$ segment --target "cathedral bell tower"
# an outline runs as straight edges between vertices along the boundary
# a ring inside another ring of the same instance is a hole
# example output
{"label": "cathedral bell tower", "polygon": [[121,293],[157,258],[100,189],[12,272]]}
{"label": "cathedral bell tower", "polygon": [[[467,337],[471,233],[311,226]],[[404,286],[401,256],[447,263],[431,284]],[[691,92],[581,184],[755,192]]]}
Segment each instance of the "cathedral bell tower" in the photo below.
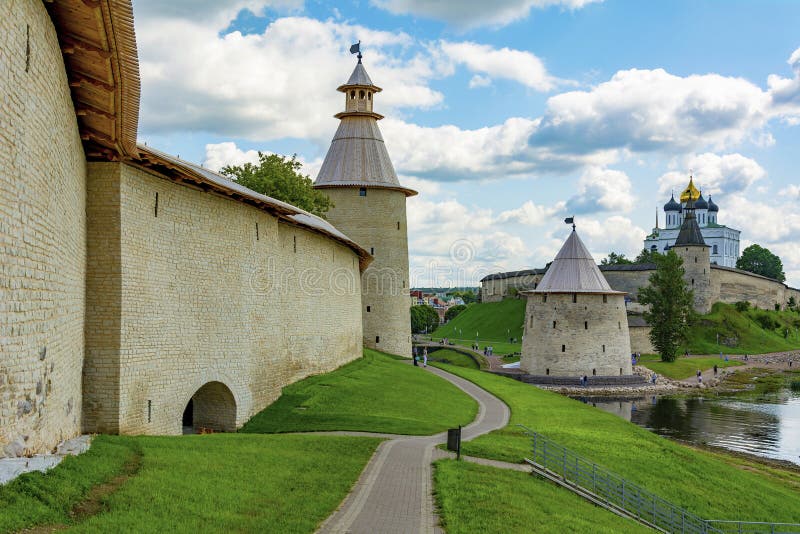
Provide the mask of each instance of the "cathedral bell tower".
{"label": "cathedral bell tower", "polygon": [[334,116],[341,121],[313,186],[318,189],[324,189],[335,205],[326,215],[328,220],[371,254],[375,259],[362,274],[361,285],[364,346],[403,356],[411,356],[409,269],[406,212],[406,197],[416,195],[416,191],[404,187],[400,184],[390,159],[377,122],[384,117],[373,111],[374,98],[382,89],[373,83],[363,65],[359,46],[355,44],[351,51],[358,51],[358,62],[348,81],[336,89],[345,95],[345,110]]}

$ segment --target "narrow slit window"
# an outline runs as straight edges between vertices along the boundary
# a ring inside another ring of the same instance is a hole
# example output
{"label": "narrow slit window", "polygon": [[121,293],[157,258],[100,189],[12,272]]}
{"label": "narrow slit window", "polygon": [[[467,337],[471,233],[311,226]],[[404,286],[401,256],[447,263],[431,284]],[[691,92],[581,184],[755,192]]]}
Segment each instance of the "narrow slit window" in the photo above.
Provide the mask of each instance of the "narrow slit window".
{"label": "narrow slit window", "polygon": [[359,196],[365,197],[366,195],[367,197],[367,192],[366,188],[363,187],[359,189]]}
{"label": "narrow slit window", "polygon": [[585,321],[584,324],[585,330],[588,330],[588,321]]}
{"label": "narrow slit window", "polygon": [[400,230],[400,223],[398,220],[397,225],[397,230]]}
{"label": "narrow slit window", "polygon": [[603,303],[607,303],[607,295],[603,295]]}
{"label": "narrow slit window", "polygon": [[148,400],[147,403],[147,421],[149,424],[152,420],[152,400]]}
{"label": "narrow slit window", "polygon": [[296,236],[293,236],[293,250],[295,254],[297,251],[297,240]]}
{"label": "narrow slit window", "polygon": [[374,255],[374,247],[371,247],[370,250],[370,254],[373,255]]}
{"label": "narrow slit window", "polygon": [[532,327],[533,327],[534,316],[530,316],[529,326]]}
{"label": "narrow slit window", "polygon": [[376,341],[376,344],[380,342],[380,337],[378,336],[377,335],[375,339],[376,339],[375,343]]}
{"label": "narrow slit window", "polygon": [[547,296],[546,294],[542,296],[542,302],[545,303],[547,302]]}
{"label": "narrow slit window", "polygon": [[572,301],[573,303],[577,303],[577,295],[578,294],[574,293],[572,295]]}
{"label": "narrow slit window", "polygon": [[30,40],[30,25],[26,25],[26,54],[25,73],[29,72],[30,68],[31,51]]}
{"label": "narrow slit window", "polygon": [[605,345],[602,345],[602,352],[605,353]]}
{"label": "narrow slit window", "polygon": [[256,236],[257,242],[260,238],[259,233],[259,227],[257,221],[255,224]]}
{"label": "narrow slit window", "polygon": [[597,372],[596,373],[596,369],[594,369],[592,370],[593,376],[596,376]]}
{"label": "narrow slit window", "polygon": [[158,217],[159,200],[159,194],[157,191],[155,194],[154,212],[154,216],[157,217]]}
{"label": "narrow slit window", "polygon": [[561,347],[561,352],[564,353],[566,349],[565,350],[565,346],[563,343]]}
{"label": "narrow slit window", "polygon": [[557,322],[555,321],[552,322],[553,329],[555,329],[557,324]]}
{"label": "narrow slit window", "polygon": [[371,306],[367,305],[369,306],[366,306],[366,310],[368,313],[371,312]]}

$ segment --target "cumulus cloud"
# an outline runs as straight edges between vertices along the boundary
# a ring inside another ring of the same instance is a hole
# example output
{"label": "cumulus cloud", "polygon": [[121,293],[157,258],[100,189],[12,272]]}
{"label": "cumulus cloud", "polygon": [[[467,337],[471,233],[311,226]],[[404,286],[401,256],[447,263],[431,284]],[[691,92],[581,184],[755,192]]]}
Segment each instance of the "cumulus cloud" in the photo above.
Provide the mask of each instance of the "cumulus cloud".
{"label": "cumulus cloud", "polygon": [[566,211],[575,214],[581,214],[605,211],[628,212],[633,208],[634,200],[631,189],[631,182],[626,173],[616,170],[601,168],[591,167],[582,174],[578,181],[576,194],[569,198],[566,204]]}
{"label": "cumulus cloud", "polygon": [[469,88],[487,87],[487,86],[491,85],[491,78],[484,76],[479,75],[475,74],[470,80],[469,83]]}
{"label": "cumulus cloud", "polygon": [[484,26],[491,26],[498,27],[506,25],[514,21],[526,18],[532,8],[545,8],[553,6],[570,9],[579,9],[588,4],[603,0],[496,0],[492,2],[487,2],[480,0],[464,0],[457,2],[444,2],[436,0],[372,0],[372,4],[395,14],[408,14],[425,18],[441,20],[458,27],[465,28]]}
{"label": "cumulus cloud", "polygon": [[553,206],[538,205],[529,200],[518,208],[501,212],[497,219],[497,223],[504,223],[511,222],[533,227],[543,226],[548,223],[552,223],[557,214],[561,212],[564,207],[564,203],[558,203]]}
{"label": "cumulus cloud", "polygon": [[791,184],[779,191],[779,196],[785,198],[793,200],[800,200],[800,185]]}
{"label": "cumulus cloud", "polygon": [[784,118],[789,124],[800,124],[800,48],[798,48],[791,55],[787,62],[794,73],[794,78],[784,78],[777,75],[769,75],[768,80],[769,89],[772,99],[773,113]]}
{"label": "cumulus cloud", "polygon": [[301,17],[284,17],[273,20],[261,34],[223,33],[230,21],[221,16],[210,21],[166,18],[146,18],[137,28],[143,89],[141,122],[144,132],[203,131],[225,136],[263,140],[292,137],[311,139],[320,143],[328,142],[337,122],[330,115],[344,108],[344,97],[334,89],[345,81],[355,64],[346,50],[357,37],[371,43],[365,62],[372,77],[388,90],[379,95],[381,109],[388,110],[407,107],[429,107],[442,103],[443,95],[429,87],[428,80],[439,75],[435,62],[421,53],[401,59],[402,52],[412,41],[408,34],[372,30],[361,26]]}
{"label": "cumulus cloud", "polygon": [[538,91],[548,91],[554,88],[558,80],[549,74],[542,60],[531,52],[512,49],[506,47],[499,49],[487,45],[470,42],[458,42],[440,41],[438,45],[438,49],[444,57],[456,64],[463,65],[472,72],[486,75],[490,78],[480,77],[474,77],[470,83],[471,88],[475,82],[488,85],[492,79],[508,79]]}
{"label": "cumulus cloud", "polygon": [[673,75],[661,69],[649,70],[632,69],[618,72],[609,80],[587,91],[572,91],[550,97],[540,125],[529,141],[534,145],[547,145],[568,152],[589,152],[612,148],[643,152],[658,150],[679,151],[708,146],[722,146],[738,143],[765,125],[768,116],[769,96],[758,87],[747,80],[711,74],[682,77]]}
{"label": "cumulus cloud", "polygon": [[766,171],[754,160],[737,153],[721,155],[710,153],[688,156],[682,160],[684,170],[667,172],[658,179],[660,194],[667,194],[671,190],[680,191],[687,185],[689,169],[692,170],[695,185],[701,190],[706,198],[712,194],[727,195],[743,191],[766,176]]}
{"label": "cumulus cloud", "polygon": [[[205,158],[203,164],[206,167],[217,172],[226,165],[241,165],[247,163],[257,163],[259,159],[257,150],[242,150],[233,142],[221,142],[223,143],[207,144],[205,148]],[[302,165],[300,171],[302,174],[310,176],[312,180],[316,178],[322,163],[322,159],[318,158],[312,161],[308,161],[301,157],[296,158]],[[262,150],[263,153],[272,154],[273,152]]]}

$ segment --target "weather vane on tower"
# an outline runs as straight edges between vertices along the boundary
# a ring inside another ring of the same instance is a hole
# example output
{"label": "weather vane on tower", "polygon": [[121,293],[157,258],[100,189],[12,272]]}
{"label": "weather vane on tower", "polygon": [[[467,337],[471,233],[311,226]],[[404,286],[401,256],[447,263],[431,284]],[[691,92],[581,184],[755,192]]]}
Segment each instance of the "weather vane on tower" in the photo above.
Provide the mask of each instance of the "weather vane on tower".
{"label": "weather vane on tower", "polygon": [[362,55],[360,47],[360,40],[355,44],[351,45],[350,49],[350,53],[352,54],[357,53],[358,63],[361,63]]}

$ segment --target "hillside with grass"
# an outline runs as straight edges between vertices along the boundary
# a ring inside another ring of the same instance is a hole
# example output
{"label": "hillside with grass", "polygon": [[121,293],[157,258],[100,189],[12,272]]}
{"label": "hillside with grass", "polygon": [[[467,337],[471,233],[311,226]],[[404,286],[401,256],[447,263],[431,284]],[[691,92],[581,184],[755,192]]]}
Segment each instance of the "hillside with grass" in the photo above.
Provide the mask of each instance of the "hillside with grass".
{"label": "hillside with grass", "polygon": [[[472,304],[447,324],[442,325],[433,333],[432,338],[438,340],[445,337],[459,344],[469,346],[477,339],[482,348],[491,342],[496,355],[520,351],[526,302],[525,299],[506,299],[498,302]],[[515,338],[515,343],[509,343],[509,338]]]}
{"label": "hillside with grass", "polygon": [[792,311],[763,310],[745,306],[716,303],[709,314],[700,316],[697,322],[690,328],[688,346],[683,348],[693,354],[715,354],[720,352],[738,354],[756,354],[800,349],[800,313]]}

